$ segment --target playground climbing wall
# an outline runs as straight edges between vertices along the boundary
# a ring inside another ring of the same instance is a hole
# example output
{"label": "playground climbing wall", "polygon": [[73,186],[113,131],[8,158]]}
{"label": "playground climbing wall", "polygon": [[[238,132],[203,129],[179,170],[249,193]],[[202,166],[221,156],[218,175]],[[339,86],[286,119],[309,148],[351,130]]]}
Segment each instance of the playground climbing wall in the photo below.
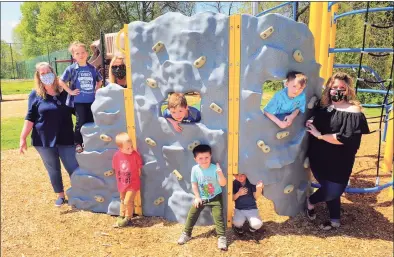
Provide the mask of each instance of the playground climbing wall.
{"label": "playground climbing wall", "polygon": [[[178,13],[167,13],[148,23],[132,22],[128,26],[137,147],[144,161],[141,178],[142,211],[145,216],[160,216],[172,221],[184,223],[193,198],[190,180],[191,168],[195,163],[191,149],[198,143],[212,145],[213,163],[219,162],[226,176],[233,176],[228,174],[228,148],[229,112],[229,16],[208,12],[188,17]],[[303,71],[308,77],[307,102],[312,96],[320,94],[322,82],[318,75],[320,67],[314,60],[313,36],[305,25],[276,14],[270,14],[258,18],[248,15],[241,15],[240,61],[237,65],[240,70],[239,91],[239,118],[235,119],[239,134],[239,148],[233,149],[239,158],[238,170],[247,174],[253,184],[262,179],[265,185],[264,196],[274,201],[276,213],[283,215],[295,215],[301,210],[309,184],[304,166],[306,135],[304,125],[307,114],[300,114],[286,131],[281,130],[263,115],[260,109],[263,83],[268,80],[283,80],[289,70]],[[76,155],[81,167],[72,176],[72,187],[68,193],[71,203],[78,208],[118,215],[119,199],[113,174],[108,173],[111,167],[111,158],[115,150],[115,144],[102,135],[113,139],[118,132],[126,131],[123,89],[114,84],[98,91],[96,99],[92,107],[95,123],[84,126],[82,130],[86,152]],[[161,116],[160,108],[170,92],[185,92],[198,91],[201,96],[201,122],[193,124],[182,124],[183,131],[179,133]],[[213,223],[209,212],[205,209],[196,224],[204,225]],[[223,199],[227,203],[227,190],[224,188]]]}

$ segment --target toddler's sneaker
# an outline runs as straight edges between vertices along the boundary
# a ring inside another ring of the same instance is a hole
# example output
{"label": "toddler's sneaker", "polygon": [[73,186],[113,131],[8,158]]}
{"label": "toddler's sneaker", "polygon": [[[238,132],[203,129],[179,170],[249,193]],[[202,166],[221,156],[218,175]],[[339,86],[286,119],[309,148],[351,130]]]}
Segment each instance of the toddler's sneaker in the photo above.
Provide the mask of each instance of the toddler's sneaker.
{"label": "toddler's sneaker", "polygon": [[310,209],[306,208],[305,213],[308,218],[308,219],[313,220],[317,219],[316,218],[316,214],[315,209]]}
{"label": "toddler's sneaker", "polygon": [[227,251],[227,240],[225,236],[220,236],[218,239],[218,247],[220,250]]}
{"label": "toddler's sneaker", "polygon": [[338,222],[328,221],[320,225],[320,227],[321,229],[326,231],[330,230],[334,228],[338,228],[340,227],[340,223]]}
{"label": "toddler's sneaker", "polygon": [[125,217],[126,216],[118,216],[117,218],[117,222],[121,222]]}
{"label": "toddler's sneaker", "polygon": [[236,234],[240,236],[244,235],[244,231],[242,227],[240,228],[239,228],[235,226],[233,226],[233,229]]}
{"label": "toddler's sneaker", "polygon": [[130,224],[130,219],[127,217],[125,217],[125,218],[121,220],[119,219],[117,222],[118,227],[125,227]]}
{"label": "toddler's sneaker", "polygon": [[186,232],[182,232],[181,236],[180,237],[177,242],[179,245],[183,245],[184,244],[188,241],[191,240],[191,236],[187,235],[187,233]]}
{"label": "toddler's sneaker", "polygon": [[64,204],[66,203],[66,201],[64,197],[58,197],[58,198],[55,202],[55,206],[58,207],[59,207]]}

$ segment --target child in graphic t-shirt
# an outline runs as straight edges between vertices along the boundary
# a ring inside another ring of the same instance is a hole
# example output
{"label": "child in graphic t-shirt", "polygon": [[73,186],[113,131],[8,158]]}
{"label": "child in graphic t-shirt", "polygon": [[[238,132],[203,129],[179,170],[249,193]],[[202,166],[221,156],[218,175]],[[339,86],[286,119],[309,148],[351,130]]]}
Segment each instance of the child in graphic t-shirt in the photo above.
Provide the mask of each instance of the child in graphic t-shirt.
{"label": "child in graphic t-shirt", "polygon": [[225,186],[227,182],[219,165],[220,164],[211,164],[211,147],[208,145],[198,145],[193,150],[194,159],[198,163],[192,168],[191,175],[192,190],[195,196],[194,201],[189,211],[184,230],[179,239],[177,244],[183,244],[190,240],[193,228],[202,210],[207,206],[211,207],[212,214],[216,227],[216,231],[218,238],[218,248],[222,250],[227,250],[227,241],[225,235],[225,229],[223,215],[222,188],[221,187]]}
{"label": "child in graphic t-shirt", "polygon": [[[69,50],[76,62],[66,68],[59,81],[59,83],[63,88],[69,94],[66,103],[69,107],[73,107],[75,110],[76,118],[76,122],[74,138],[74,142],[76,146],[76,151],[79,153],[83,151],[83,139],[80,131],[82,126],[86,123],[93,122],[93,115],[91,110],[91,106],[95,99],[95,93],[101,86],[103,80],[101,75],[93,65],[87,63],[88,54],[86,50],[86,47],[83,43],[75,42],[70,45]],[[70,82],[69,86],[65,83]]]}
{"label": "child in graphic t-shirt", "polygon": [[139,153],[133,148],[132,142],[128,134],[124,132],[117,135],[115,140],[119,150],[114,155],[112,161],[112,166],[116,176],[117,184],[120,195],[120,214],[117,220],[117,226],[122,227],[126,226],[130,223],[134,210],[134,199],[137,193],[140,189],[140,170],[142,166],[142,160]]}
{"label": "child in graphic t-shirt", "polygon": [[306,95],[304,91],[307,83],[307,78],[304,74],[297,72],[292,71],[286,75],[287,80],[285,84],[285,88],[275,94],[273,98],[270,101],[265,107],[263,113],[270,119],[281,128],[283,129],[290,126],[298,114],[299,112],[304,113],[305,111],[306,99]]}

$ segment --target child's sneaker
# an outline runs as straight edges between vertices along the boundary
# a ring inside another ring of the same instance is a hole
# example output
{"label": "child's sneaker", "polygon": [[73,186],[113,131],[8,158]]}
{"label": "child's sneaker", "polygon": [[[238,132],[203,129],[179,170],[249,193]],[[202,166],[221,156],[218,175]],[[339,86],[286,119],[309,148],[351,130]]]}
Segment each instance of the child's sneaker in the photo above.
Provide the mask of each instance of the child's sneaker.
{"label": "child's sneaker", "polygon": [[66,201],[64,197],[58,197],[58,198],[55,202],[55,206],[58,207],[59,207],[64,204],[66,203]]}
{"label": "child's sneaker", "polygon": [[340,227],[340,223],[338,222],[328,221],[320,225],[320,227],[321,229],[326,231],[330,230],[334,228],[338,228]]}
{"label": "child's sneaker", "polygon": [[254,233],[258,230],[257,229],[253,229],[252,227],[249,227],[249,231],[252,233]]}
{"label": "child's sneaker", "polygon": [[118,216],[117,218],[117,222],[121,222],[125,217],[126,216]]}
{"label": "child's sneaker", "polygon": [[121,220],[119,219],[117,222],[118,227],[126,227],[128,224],[129,226],[130,220],[128,217],[125,217],[125,218]]}
{"label": "child's sneaker", "polygon": [[180,237],[177,242],[179,245],[183,245],[184,244],[188,241],[191,240],[191,236],[187,235],[186,232],[182,232],[181,236]]}
{"label": "child's sneaker", "polygon": [[305,212],[307,217],[311,220],[315,220],[316,218],[316,214],[315,209],[310,209],[306,208]]}
{"label": "child's sneaker", "polygon": [[227,240],[225,236],[220,236],[218,239],[218,248],[224,251],[227,251]]}
{"label": "child's sneaker", "polygon": [[244,235],[244,232],[243,227],[239,228],[235,226],[233,226],[233,229],[236,234],[240,236]]}

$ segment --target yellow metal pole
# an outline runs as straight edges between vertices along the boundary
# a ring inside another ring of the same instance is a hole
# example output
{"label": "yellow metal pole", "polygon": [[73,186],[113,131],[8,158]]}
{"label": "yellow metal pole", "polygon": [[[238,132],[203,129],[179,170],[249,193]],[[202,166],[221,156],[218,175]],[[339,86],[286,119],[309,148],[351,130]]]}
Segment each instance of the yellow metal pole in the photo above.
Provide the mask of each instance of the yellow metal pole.
{"label": "yellow metal pole", "polygon": [[[334,4],[331,8],[331,13],[330,17],[331,23],[330,21],[331,26],[329,44],[329,48],[335,48],[336,32],[336,23],[334,23],[334,16],[338,11],[338,4]],[[333,72],[334,58],[335,54],[334,53],[330,53],[328,58],[327,71],[327,75],[326,73],[327,78],[331,77]]]}
{"label": "yellow metal pole", "polygon": [[320,41],[321,33],[320,34],[321,28],[321,20],[322,18],[321,14],[323,9],[322,6],[322,2],[311,2],[310,5],[309,30],[310,29],[314,37],[315,55],[316,62],[320,61],[319,60]]}
{"label": "yellow metal pole", "polygon": [[331,14],[328,11],[328,2],[323,2],[322,5],[322,13],[321,32],[319,56],[319,62],[321,65],[320,73],[320,77],[324,78],[325,82],[327,79],[327,72],[328,52],[328,43],[329,45],[328,39],[330,32],[329,30],[330,28],[329,22]]}
{"label": "yellow metal pole", "polygon": [[[125,48],[123,51],[120,46],[119,49],[123,52],[125,56],[126,72],[127,88],[124,89],[125,116],[126,116],[127,131],[129,135],[132,140],[134,148],[137,149],[136,138],[135,123],[134,102],[132,86],[132,78],[131,61],[129,40],[128,33],[128,24],[125,24],[123,29],[124,37],[124,42]],[[134,201],[135,209],[135,213],[142,216],[142,206],[141,193],[142,192],[138,191]],[[117,41],[120,42],[120,40]],[[119,39],[119,34],[118,37]]]}
{"label": "yellow metal pole", "polygon": [[[392,180],[394,180],[393,163],[393,153],[394,155],[393,148],[393,127],[394,123],[393,116],[393,110],[391,110],[389,117],[387,133],[386,135],[386,139],[384,157],[383,171],[388,173],[392,171]],[[393,187],[391,187],[389,191],[389,197],[393,199]]]}

